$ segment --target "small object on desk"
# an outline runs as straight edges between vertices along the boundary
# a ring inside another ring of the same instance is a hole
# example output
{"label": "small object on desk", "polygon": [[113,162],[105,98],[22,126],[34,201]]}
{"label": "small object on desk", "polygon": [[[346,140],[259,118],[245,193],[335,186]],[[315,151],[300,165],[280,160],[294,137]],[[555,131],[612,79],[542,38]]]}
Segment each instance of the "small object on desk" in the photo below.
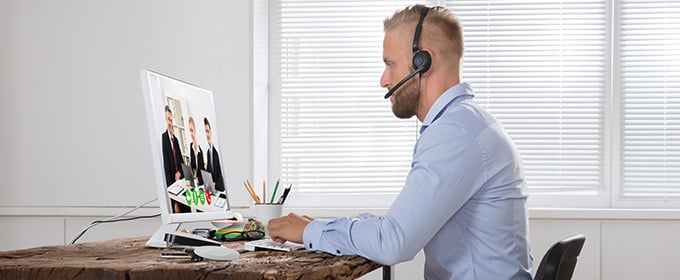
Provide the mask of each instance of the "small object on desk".
{"label": "small object on desk", "polygon": [[202,246],[221,246],[222,244],[216,241],[205,238],[197,235],[180,232],[175,232],[171,233],[165,233],[164,240],[168,243],[168,247],[173,248],[182,248]]}
{"label": "small object on desk", "polygon": [[163,251],[161,254],[161,258],[178,259],[191,258],[191,256],[182,251]]}
{"label": "small object on desk", "polygon": [[265,234],[264,226],[261,222],[251,218],[245,223],[241,222],[238,224],[224,226],[214,223],[212,224],[220,228],[215,231],[215,239],[227,241],[254,240],[260,239],[264,238]]}
{"label": "small object on desk", "polygon": [[215,220],[210,222],[212,225],[219,229],[230,227],[238,228],[239,227],[242,229],[244,225],[245,225],[249,222],[248,221],[238,220],[232,220],[226,219],[228,220]]}
{"label": "small object on desk", "polygon": [[280,243],[276,242],[271,239],[259,239],[261,240],[249,241],[244,244],[246,250],[250,251],[263,250],[271,250],[284,251],[288,252],[305,249],[304,245],[296,243],[290,242]]}
{"label": "small object on desk", "polygon": [[192,256],[192,260],[197,261],[201,261],[202,259],[224,261],[229,261],[237,259],[240,255],[238,251],[228,248],[222,246],[218,247],[212,246],[203,246],[201,247],[184,249],[188,254]]}
{"label": "small object on desk", "polygon": [[210,239],[214,237],[215,235],[215,231],[214,229],[206,228],[196,228],[192,230],[191,233],[192,234],[205,238]]}

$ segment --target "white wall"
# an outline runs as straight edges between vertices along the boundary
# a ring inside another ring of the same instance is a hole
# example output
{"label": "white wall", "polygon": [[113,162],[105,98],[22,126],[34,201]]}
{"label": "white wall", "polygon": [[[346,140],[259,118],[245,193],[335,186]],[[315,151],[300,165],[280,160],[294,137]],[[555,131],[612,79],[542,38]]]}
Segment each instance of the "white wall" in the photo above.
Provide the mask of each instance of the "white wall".
{"label": "white wall", "polygon": [[[252,140],[251,9],[249,1],[107,1],[73,0],[68,1],[0,0],[0,156],[0,192],[0,251],[38,246],[64,244],[91,221],[115,215],[156,196],[149,173],[151,166],[139,69],[146,68],[177,77],[214,91],[220,137],[223,144],[225,169],[234,205],[246,206],[249,200],[245,190],[238,185],[242,179],[252,177]],[[531,239],[536,265],[550,244],[570,233],[586,233],[587,239],[574,279],[676,279],[672,261],[680,259],[680,217],[677,213],[624,211],[618,214],[600,214],[596,211],[586,213],[531,211]],[[83,242],[128,236],[150,235],[160,223],[159,218],[103,225],[93,228],[79,241]],[[398,279],[422,279],[422,254],[414,262],[399,265],[394,269]],[[140,215],[157,214],[158,208],[150,207],[134,213]],[[364,278],[379,279],[379,271]],[[329,216],[345,214],[325,212]]]}
{"label": "white wall", "polygon": [[104,1],[74,0],[66,1],[8,0],[0,2],[0,121],[1,187],[5,195],[0,196],[0,211],[41,211],[35,207],[51,207],[47,214],[58,214],[66,208],[87,208],[95,212],[102,207],[136,206],[157,196],[150,173],[152,167],[140,73],[140,69],[150,69],[213,90],[226,176],[234,196],[233,203],[247,205],[245,192],[239,182],[250,174],[251,113],[250,98],[250,30],[249,1]]}

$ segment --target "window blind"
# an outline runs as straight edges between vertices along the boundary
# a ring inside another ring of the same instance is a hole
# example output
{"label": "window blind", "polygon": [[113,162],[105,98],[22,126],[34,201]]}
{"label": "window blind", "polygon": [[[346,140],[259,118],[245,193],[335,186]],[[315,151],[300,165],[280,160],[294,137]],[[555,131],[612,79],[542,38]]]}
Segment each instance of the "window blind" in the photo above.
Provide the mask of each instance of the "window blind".
{"label": "window blind", "polygon": [[465,51],[462,76],[464,80],[471,83],[476,94],[475,98],[479,104],[486,108],[501,122],[520,152],[525,170],[525,178],[532,197],[541,199],[542,195],[549,199],[541,202],[532,201],[534,205],[554,205],[565,202],[564,195],[574,195],[599,201],[604,189],[604,108],[607,77],[607,25],[607,5],[603,0],[581,1],[475,1],[447,1],[448,6],[460,19],[464,29]]}
{"label": "window blind", "polygon": [[[282,180],[293,184],[297,199],[291,199],[290,207],[388,206],[401,188],[408,171],[417,130],[415,120],[397,120],[390,111],[390,105],[380,97],[386,91],[377,87],[382,70],[382,19],[413,1],[283,1],[272,1],[275,55],[280,99],[280,167]],[[555,196],[567,194],[593,197],[602,196],[604,169],[604,111],[607,58],[607,7],[604,1],[449,1],[445,4],[459,16],[463,25],[466,47],[462,78],[473,85],[478,103],[490,110],[501,122],[521,152],[528,184],[532,197],[547,196],[558,202],[565,200]]]}
{"label": "window blind", "polygon": [[272,17],[274,56],[279,81],[273,88],[280,96],[280,169],[282,182],[293,184],[293,194],[287,202],[288,207],[383,207],[390,204],[403,185],[409,168],[417,132],[415,118],[400,121],[391,112],[390,101],[382,99],[386,91],[378,84],[384,67],[382,60],[383,19],[413,1],[320,1],[284,0],[271,2],[271,9],[276,16]]}
{"label": "window blind", "polygon": [[[659,206],[658,201],[680,203],[680,32],[680,1],[583,0],[563,1],[475,1],[445,1],[463,24],[466,48],[463,66],[463,79],[473,85],[478,102],[498,118],[519,149],[523,161],[532,206],[583,206],[630,205]],[[291,197],[291,207],[381,207],[389,205],[401,188],[408,170],[418,125],[415,120],[397,120],[390,111],[390,104],[381,98],[385,91],[378,84],[383,68],[381,59],[382,19],[413,1],[323,1],[283,0],[271,2],[272,92],[280,101],[280,145],[280,167],[282,181],[294,184],[295,196]]]}
{"label": "window blind", "polygon": [[617,30],[619,75],[621,96],[620,101],[622,122],[620,135],[621,147],[620,151],[621,187],[619,198],[623,201],[665,201],[678,203],[680,197],[680,1],[637,1],[621,0],[616,3],[619,11],[617,19],[619,24]]}

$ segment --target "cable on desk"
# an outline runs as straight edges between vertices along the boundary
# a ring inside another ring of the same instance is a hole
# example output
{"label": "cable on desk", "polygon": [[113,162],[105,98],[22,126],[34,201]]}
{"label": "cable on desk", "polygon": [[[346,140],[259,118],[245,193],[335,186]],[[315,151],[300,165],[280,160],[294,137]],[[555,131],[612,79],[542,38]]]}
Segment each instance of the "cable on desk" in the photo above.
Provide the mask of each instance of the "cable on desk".
{"label": "cable on desk", "polygon": [[161,214],[150,215],[124,218],[119,218],[126,215],[152,202],[157,200],[159,198],[155,198],[142,204],[126,212],[110,218],[103,220],[98,220],[94,221],[88,226],[79,232],[69,243],[69,245],[75,244],[75,243],[86,231],[95,226],[102,223],[108,223],[133,220],[145,218],[152,218],[160,216]]}

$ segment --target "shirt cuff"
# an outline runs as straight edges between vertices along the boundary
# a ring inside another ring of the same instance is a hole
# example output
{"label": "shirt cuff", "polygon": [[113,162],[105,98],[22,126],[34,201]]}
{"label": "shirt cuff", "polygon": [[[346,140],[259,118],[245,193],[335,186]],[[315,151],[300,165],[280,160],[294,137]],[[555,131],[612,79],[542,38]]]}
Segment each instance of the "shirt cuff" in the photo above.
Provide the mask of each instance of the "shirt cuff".
{"label": "shirt cuff", "polygon": [[320,250],[320,240],[324,229],[327,225],[328,221],[320,220],[317,219],[310,222],[305,228],[303,232],[303,239],[304,245],[307,250]]}

